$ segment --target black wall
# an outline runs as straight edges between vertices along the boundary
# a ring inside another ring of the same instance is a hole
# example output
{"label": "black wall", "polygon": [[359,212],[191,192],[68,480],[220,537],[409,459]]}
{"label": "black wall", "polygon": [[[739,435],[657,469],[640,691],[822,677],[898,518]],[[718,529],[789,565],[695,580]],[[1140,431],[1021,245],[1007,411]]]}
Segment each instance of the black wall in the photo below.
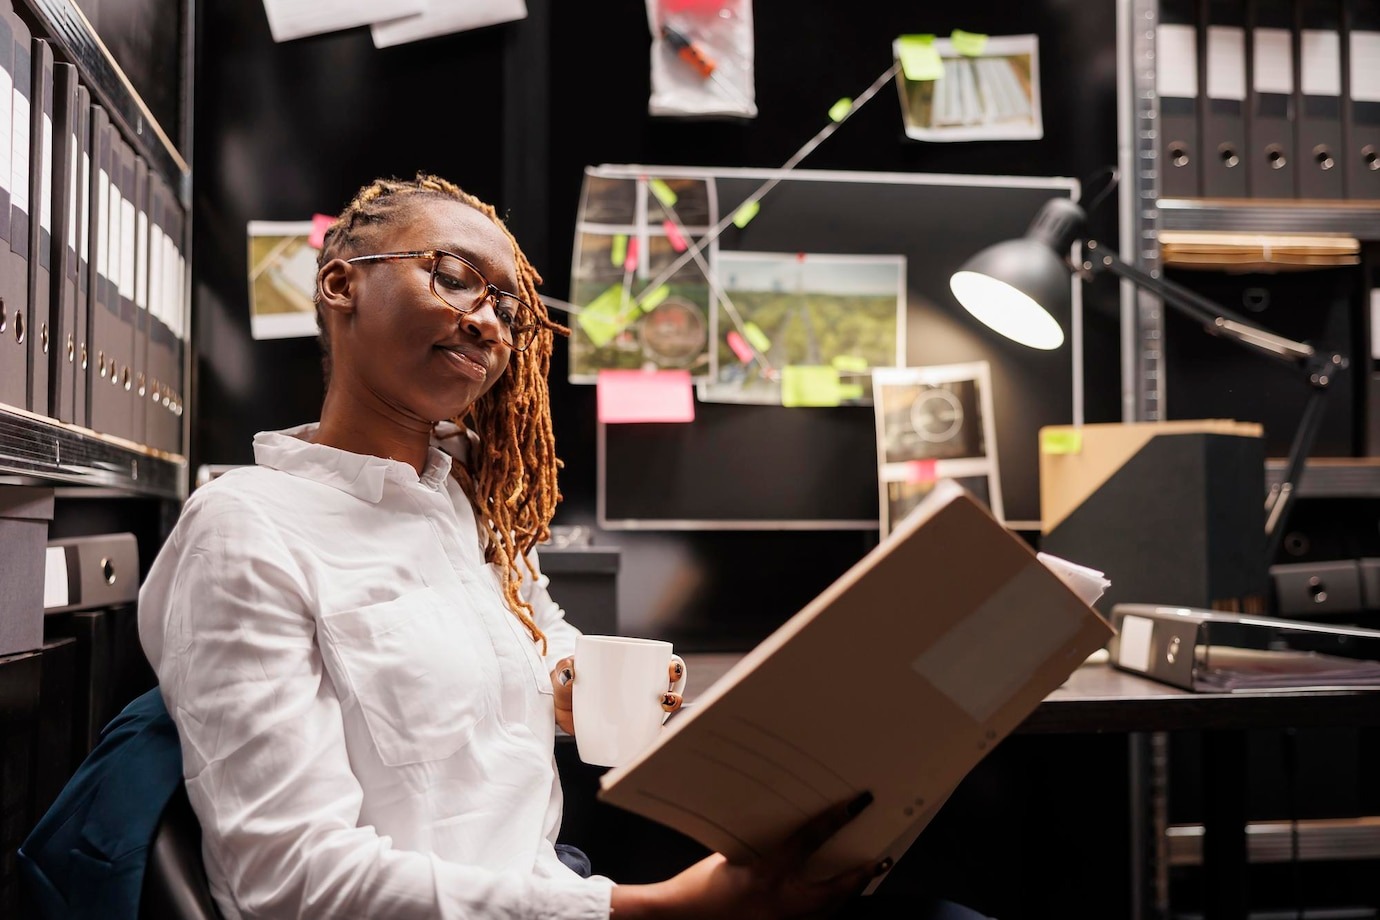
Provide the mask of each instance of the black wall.
{"label": "black wall", "polygon": [[[743,123],[658,120],[647,116],[649,38],[643,2],[614,0],[596,5],[530,0],[528,21],[377,51],[365,29],[274,45],[261,3],[199,3],[195,130],[195,345],[198,356],[192,463],[247,463],[252,433],[315,419],[322,395],[316,346],[311,340],[252,341],[248,333],[245,223],[251,219],[288,220],[338,210],[358,186],[377,175],[436,171],[499,206],[546,280],[545,292],[564,300],[582,169],[598,162],[778,167],[824,124],[828,108],[842,96],[856,97],[891,64],[891,39],[902,33],[966,31],[1039,34],[1045,140],[922,145],[905,139],[894,91],[888,87],[804,162],[806,168],[1089,178],[1115,160],[1115,6],[1112,0],[986,0],[941,4],[756,3],[757,120]],[[857,533],[668,533],[598,534],[598,542],[623,545],[619,608],[623,632],[671,638],[685,649],[747,648],[803,605],[870,548],[876,535]],[[566,384],[566,352],[559,345],[552,369],[553,408],[566,498],[556,523],[594,522],[594,389]],[[1115,285],[1099,284],[1086,291],[1087,420],[1108,421],[1120,418]],[[1105,207],[1095,228],[1103,238],[1114,238],[1115,216]]]}

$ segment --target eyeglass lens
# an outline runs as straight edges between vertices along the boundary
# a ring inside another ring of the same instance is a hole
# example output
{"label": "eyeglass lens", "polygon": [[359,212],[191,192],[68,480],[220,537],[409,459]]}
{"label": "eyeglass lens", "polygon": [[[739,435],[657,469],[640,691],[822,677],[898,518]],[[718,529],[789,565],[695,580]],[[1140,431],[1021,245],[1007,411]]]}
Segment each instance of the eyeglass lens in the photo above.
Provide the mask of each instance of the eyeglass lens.
{"label": "eyeglass lens", "polygon": [[[433,287],[437,296],[461,313],[469,313],[482,305],[490,290],[487,280],[474,268],[453,255],[443,254],[437,260],[433,273]],[[512,295],[497,293],[493,310],[503,326],[505,340],[518,350],[525,349],[535,335],[536,330],[535,313],[525,304]]]}

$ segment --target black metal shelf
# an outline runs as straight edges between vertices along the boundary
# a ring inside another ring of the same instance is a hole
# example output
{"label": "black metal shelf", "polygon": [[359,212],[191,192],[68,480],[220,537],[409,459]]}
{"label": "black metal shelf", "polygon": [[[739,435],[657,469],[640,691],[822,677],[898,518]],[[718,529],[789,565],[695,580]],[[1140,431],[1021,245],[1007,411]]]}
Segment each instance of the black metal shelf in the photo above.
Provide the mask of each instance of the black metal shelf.
{"label": "black metal shelf", "polygon": [[186,495],[187,463],[184,457],[157,452],[94,432],[0,405],[0,478],[46,484],[94,486],[130,495],[177,499]]}
{"label": "black metal shelf", "polygon": [[[1380,458],[1356,458],[1352,459],[1317,459],[1308,461],[1298,487],[1298,498],[1380,498]],[[1284,459],[1270,459],[1266,466],[1266,485],[1272,487],[1282,482],[1285,465]]]}
{"label": "black metal shelf", "polygon": [[1362,241],[1380,240],[1380,201],[1311,201],[1200,199],[1160,199],[1157,203],[1160,230],[1261,232],[1305,234],[1334,234],[1350,236]]}
{"label": "black metal shelf", "polygon": [[27,9],[38,22],[42,36],[55,44],[64,58],[78,67],[84,82],[122,130],[126,137],[132,140],[150,164],[176,191],[185,208],[190,200],[190,167],[177,146],[155,119],[85,17],[72,0],[23,0],[15,9]]}

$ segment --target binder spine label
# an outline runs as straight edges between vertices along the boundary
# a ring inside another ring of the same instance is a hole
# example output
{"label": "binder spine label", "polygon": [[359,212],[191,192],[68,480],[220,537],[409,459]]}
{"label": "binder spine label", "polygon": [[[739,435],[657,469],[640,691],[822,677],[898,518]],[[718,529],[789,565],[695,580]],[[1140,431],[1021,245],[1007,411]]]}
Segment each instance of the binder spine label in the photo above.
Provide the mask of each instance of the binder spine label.
{"label": "binder spine label", "polygon": [[1340,55],[1340,36],[1336,31],[1302,30],[1300,49],[1300,89],[1304,96],[1340,97],[1342,90]]}

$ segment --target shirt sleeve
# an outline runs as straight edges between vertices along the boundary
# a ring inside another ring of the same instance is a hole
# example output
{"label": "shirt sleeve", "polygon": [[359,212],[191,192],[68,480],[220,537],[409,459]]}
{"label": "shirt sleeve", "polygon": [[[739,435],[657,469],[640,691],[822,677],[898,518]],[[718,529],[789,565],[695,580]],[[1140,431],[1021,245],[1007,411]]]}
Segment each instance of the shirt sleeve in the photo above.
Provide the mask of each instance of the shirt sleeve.
{"label": "shirt sleeve", "polygon": [[538,553],[534,548],[528,555],[537,573],[537,579],[525,578],[521,588],[522,596],[532,605],[535,623],[547,637],[547,654],[544,659],[549,671],[562,658],[574,655],[576,639],[581,635],[580,630],[566,620],[564,611],[547,592],[550,580],[540,569]]}
{"label": "shirt sleeve", "polygon": [[339,698],[323,663],[302,574],[280,534],[246,499],[210,488],[193,497],[151,571],[140,598],[141,639],[158,674],[164,699],[180,733],[188,795],[203,829],[203,851],[217,896],[230,915],[246,918],[388,917],[392,920],[498,920],[608,917],[612,883],[605,879],[544,878],[534,874],[506,874],[445,861],[430,854],[396,849],[371,827],[359,827],[363,791],[350,769]]}

